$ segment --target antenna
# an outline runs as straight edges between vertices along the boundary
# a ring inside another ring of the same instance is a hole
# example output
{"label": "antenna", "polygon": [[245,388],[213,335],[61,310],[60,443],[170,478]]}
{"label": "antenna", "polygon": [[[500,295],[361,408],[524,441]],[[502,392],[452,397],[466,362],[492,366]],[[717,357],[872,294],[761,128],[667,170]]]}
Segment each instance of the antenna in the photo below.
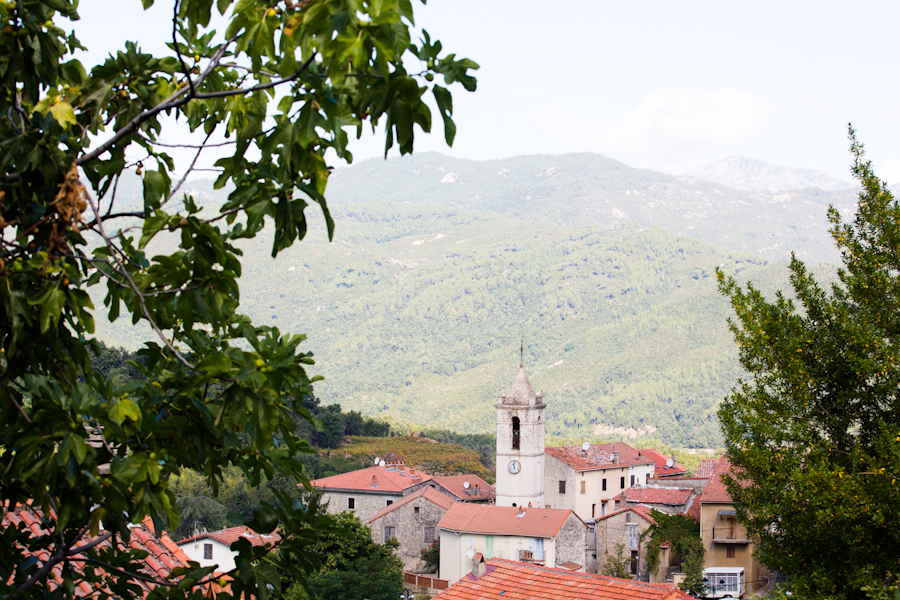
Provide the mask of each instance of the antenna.
{"label": "antenna", "polygon": [[474,550],[470,548],[467,552],[466,554],[467,558],[471,559],[474,557],[475,553],[475,551]]}
{"label": "antenna", "polygon": [[471,548],[473,544],[471,539],[468,539],[467,541],[467,545],[470,549]]}
{"label": "antenna", "polygon": [[582,445],[582,449],[585,453],[586,452],[590,449],[590,443],[587,441],[585,441]]}
{"label": "antenna", "polygon": [[673,459],[670,458],[666,461],[665,465],[667,468],[671,468],[674,466],[674,462]]}
{"label": "antenna", "polygon": [[386,464],[385,460],[383,459],[381,459],[379,463],[379,466],[384,467]]}
{"label": "antenna", "polygon": [[375,456],[374,465],[377,466],[379,465],[380,461],[380,457]]}
{"label": "antenna", "polygon": [[465,489],[469,489],[470,487],[470,483],[467,481],[466,480],[463,484],[463,486]]}
{"label": "antenna", "polygon": [[524,355],[524,339],[522,339],[520,343],[520,368],[523,368],[524,366],[523,353]]}

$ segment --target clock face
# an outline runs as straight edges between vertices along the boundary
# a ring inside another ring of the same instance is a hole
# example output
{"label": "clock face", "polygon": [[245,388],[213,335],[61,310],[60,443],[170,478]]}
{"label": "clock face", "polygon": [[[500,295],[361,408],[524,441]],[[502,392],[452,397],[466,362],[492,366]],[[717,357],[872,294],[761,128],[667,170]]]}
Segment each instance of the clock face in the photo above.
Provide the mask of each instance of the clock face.
{"label": "clock face", "polygon": [[509,462],[508,467],[509,472],[513,474],[517,474],[521,469],[521,466],[518,460],[513,460]]}

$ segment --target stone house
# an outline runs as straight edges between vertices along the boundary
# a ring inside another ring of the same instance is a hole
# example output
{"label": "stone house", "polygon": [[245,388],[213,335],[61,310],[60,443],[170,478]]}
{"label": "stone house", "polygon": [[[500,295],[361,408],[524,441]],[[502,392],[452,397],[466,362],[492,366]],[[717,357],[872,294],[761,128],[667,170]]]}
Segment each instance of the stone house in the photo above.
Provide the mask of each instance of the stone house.
{"label": "stone house", "polygon": [[437,526],[455,501],[450,497],[431,487],[423,487],[377,512],[368,522],[373,540],[378,543],[383,543],[391,538],[396,538],[400,545],[396,552],[403,562],[405,570],[409,572],[422,572],[424,568],[421,559],[421,552],[438,539]]}
{"label": "stone house", "polygon": [[245,538],[254,546],[276,545],[282,539],[276,531],[270,534],[259,534],[244,525],[211,532],[206,532],[177,542],[178,547],[188,556],[190,560],[198,562],[203,567],[218,565],[217,572],[228,572],[236,568],[235,559],[238,553],[230,549],[231,544],[241,538]]}
{"label": "stone house", "polygon": [[622,442],[613,444],[590,444],[586,450],[581,446],[562,446],[545,448],[546,458],[544,492],[545,507],[572,510],[584,521],[602,516],[615,509],[614,498],[626,489],[645,484],[654,476],[655,460]]}
{"label": "stone house", "polygon": [[327,503],[327,513],[334,514],[346,511],[355,513],[364,523],[369,521],[382,509],[426,486],[431,482],[432,477],[413,468],[407,467],[397,460],[381,466],[374,466],[347,473],[314,480],[310,482],[313,487],[321,491],[323,503]]}
{"label": "stone house", "polygon": [[463,502],[490,503],[495,499],[495,492],[492,486],[477,475],[470,474],[465,475],[434,477],[433,482],[434,487],[440,491],[451,496],[457,501]]}
{"label": "stone house", "polygon": [[[599,573],[609,558],[616,555],[616,546],[621,543],[624,547],[624,556],[630,558],[630,573],[637,580],[651,582],[665,581],[665,576],[655,577],[647,567],[647,554],[646,541],[641,537],[651,526],[656,524],[651,513],[652,509],[647,506],[636,504],[619,509],[588,523],[593,526],[596,538],[596,569]],[[666,573],[667,561],[661,556],[659,572]]]}
{"label": "stone house", "polygon": [[584,571],[587,526],[574,511],[567,510],[454,503],[438,525],[441,547],[439,577],[453,583],[472,570],[476,555],[485,559],[502,558],[550,566],[560,566],[572,571]]}
{"label": "stone house", "polygon": [[764,582],[771,573],[753,557],[754,546],[744,526],[738,522],[734,505],[731,497],[721,479],[723,475],[732,473],[732,467],[727,457],[722,457],[715,466],[708,484],[699,499],[700,509],[701,537],[705,550],[704,568],[737,567],[744,569],[744,578],[748,585],[748,591],[752,586],[748,582]]}

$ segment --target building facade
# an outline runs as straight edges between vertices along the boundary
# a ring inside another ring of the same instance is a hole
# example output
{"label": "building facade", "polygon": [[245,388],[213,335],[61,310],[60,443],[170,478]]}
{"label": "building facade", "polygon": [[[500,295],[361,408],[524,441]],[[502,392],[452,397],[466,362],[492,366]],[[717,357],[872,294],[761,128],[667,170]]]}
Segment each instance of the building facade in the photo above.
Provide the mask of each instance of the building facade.
{"label": "building facade", "polygon": [[654,578],[647,566],[647,540],[643,540],[642,536],[655,522],[652,516],[650,507],[639,505],[631,505],[596,519],[593,523],[596,539],[596,556],[597,572],[602,572],[604,566],[611,557],[617,557],[618,547],[620,543],[624,557],[630,560],[629,568],[631,576],[640,581],[650,581],[659,582],[660,578]]}
{"label": "building facade", "polygon": [[239,539],[244,538],[253,546],[276,545],[281,539],[279,534],[274,532],[270,534],[259,534],[244,525],[211,532],[206,532],[177,542],[178,547],[193,561],[199,562],[201,567],[205,567],[217,565],[217,572],[227,572],[233,570],[236,566],[235,559],[238,553],[231,550],[230,545]]}
{"label": "building facade", "polygon": [[496,501],[497,506],[522,507],[544,508],[545,435],[544,410],[546,406],[543,393],[536,394],[524,370],[524,366],[520,364],[520,369],[508,393],[498,396],[496,407],[497,418],[496,423]]}

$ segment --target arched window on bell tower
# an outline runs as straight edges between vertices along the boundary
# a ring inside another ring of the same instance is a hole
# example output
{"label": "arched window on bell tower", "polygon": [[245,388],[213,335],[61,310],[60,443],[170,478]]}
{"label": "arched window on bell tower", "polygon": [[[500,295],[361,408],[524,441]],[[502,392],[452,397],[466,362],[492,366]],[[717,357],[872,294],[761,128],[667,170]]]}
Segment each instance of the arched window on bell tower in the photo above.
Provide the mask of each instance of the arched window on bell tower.
{"label": "arched window on bell tower", "polygon": [[513,417],[512,422],[512,449],[516,450],[520,450],[520,421],[518,417]]}

